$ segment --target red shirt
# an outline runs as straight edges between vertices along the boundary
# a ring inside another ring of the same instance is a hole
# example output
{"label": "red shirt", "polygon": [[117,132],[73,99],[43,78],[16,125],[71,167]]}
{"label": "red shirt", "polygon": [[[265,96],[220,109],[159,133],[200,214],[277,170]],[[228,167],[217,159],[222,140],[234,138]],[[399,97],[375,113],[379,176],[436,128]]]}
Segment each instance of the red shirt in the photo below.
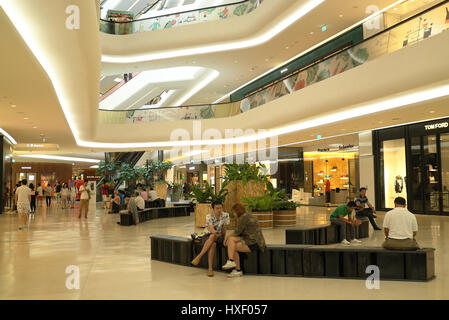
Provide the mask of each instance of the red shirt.
{"label": "red shirt", "polygon": [[326,186],[325,190],[326,192],[330,192],[331,190],[330,182],[328,179],[326,182]]}
{"label": "red shirt", "polygon": [[103,185],[102,188],[102,195],[108,195],[109,187],[107,185]]}

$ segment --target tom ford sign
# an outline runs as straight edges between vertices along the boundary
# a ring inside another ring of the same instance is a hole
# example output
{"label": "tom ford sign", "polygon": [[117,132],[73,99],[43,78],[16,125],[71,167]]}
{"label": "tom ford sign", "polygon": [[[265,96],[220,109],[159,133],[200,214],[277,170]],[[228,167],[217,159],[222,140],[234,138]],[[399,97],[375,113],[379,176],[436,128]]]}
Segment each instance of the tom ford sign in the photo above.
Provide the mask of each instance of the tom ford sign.
{"label": "tom ford sign", "polygon": [[449,122],[443,122],[441,123],[437,123],[429,125],[425,125],[425,130],[427,131],[434,130],[438,129],[447,128],[449,127]]}

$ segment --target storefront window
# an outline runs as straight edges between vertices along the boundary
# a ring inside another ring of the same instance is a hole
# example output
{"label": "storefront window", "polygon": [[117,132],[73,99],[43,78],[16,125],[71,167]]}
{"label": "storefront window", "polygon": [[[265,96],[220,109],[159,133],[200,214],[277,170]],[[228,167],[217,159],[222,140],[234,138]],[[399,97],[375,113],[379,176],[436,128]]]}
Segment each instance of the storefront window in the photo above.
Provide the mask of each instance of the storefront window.
{"label": "storefront window", "polygon": [[442,178],[442,196],[443,212],[449,212],[449,133],[445,134],[441,134],[440,140],[441,146],[441,158]]}
{"label": "storefront window", "polygon": [[405,139],[397,139],[395,140],[391,140],[383,141],[382,149],[383,155],[383,170],[384,184],[385,202],[384,204],[385,208],[394,208],[394,199],[399,196],[407,199],[406,180],[406,162]]}

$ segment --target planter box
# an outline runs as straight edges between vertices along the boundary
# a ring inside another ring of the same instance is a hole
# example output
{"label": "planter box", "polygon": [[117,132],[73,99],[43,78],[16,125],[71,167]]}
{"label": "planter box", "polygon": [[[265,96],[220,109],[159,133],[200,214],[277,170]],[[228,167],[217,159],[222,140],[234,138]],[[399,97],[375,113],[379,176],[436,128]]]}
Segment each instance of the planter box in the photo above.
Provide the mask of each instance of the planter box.
{"label": "planter box", "polygon": [[205,227],[206,225],[206,216],[213,211],[212,210],[211,204],[207,203],[197,203],[195,207],[195,226],[198,227]]}
{"label": "planter box", "polygon": [[273,210],[273,215],[274,227],[287,227],[296,226],[296,209],[294,210]]}
{"label": "planter box", "polygon": [[273,227],[273,212],[271,211],[256,211],[251,213],[252,215],[256,216],[259,222],[261,229],[272,229]]}

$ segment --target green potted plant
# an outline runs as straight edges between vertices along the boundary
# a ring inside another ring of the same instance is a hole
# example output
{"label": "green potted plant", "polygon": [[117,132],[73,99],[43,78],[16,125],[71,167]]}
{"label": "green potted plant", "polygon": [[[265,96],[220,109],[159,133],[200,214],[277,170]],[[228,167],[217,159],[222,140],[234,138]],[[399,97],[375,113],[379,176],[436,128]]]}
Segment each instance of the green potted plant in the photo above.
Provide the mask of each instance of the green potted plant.
{"label": "green potted plant", "polygon": [[250,164],[246,163],[244,164],[224,164],[225,172],[225,177],[223,183],[223,187],[227,188],[229,193],[224,204],[225,211],[230,212],[232,207],[235,203],[242,203],[242,199],[245,197],[259,197],[264,195],[267,181],[268,183],[268,176],[261,172],[267,168],[263,165]]}
{"label": "green potted plant", "polygon": [[195,223],[196,227],[205,227],[206,219],[207,214],[211,213],[212,209],[211,205],[213,193],[210,186],[206,181],[204,189],[197,186],[192,186],[192,191],[190,195],[191,198],[195,204]]}
{"label": "green potted plant", "polygon": [[258,218],[260,225],[262,229],[271,229],[273,226],[273,210],[275,199],[273,195],[267,192],[261,197],[244,197],[242,200],[244,204],[246,204],[247,209],[254,215]]}

